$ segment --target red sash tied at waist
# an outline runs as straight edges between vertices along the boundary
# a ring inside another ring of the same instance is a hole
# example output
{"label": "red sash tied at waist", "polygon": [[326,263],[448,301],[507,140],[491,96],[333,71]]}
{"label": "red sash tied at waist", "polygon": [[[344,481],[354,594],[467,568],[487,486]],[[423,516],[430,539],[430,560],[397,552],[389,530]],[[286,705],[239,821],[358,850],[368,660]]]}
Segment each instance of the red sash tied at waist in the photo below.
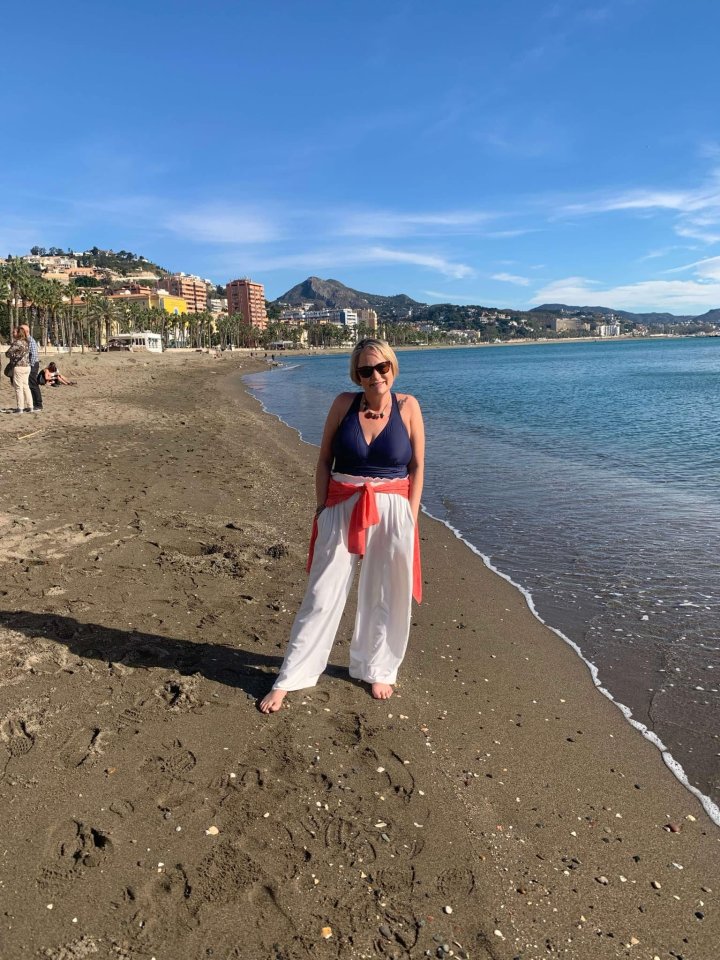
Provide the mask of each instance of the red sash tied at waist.
{"label": "red sash tied at waist", "polygon": [[[357,501],[352,510],[348,534],[348,549],[350,553],[361,556],[365,555],[366,533],[368,528],[379,523],[379,516],[376,500],[376,493],[387,493],[400,495],[409,500],[410,492],[410,478],[390,482],[373,484],[368,482],[361,485],[337,481],[331,478],[325,503],[325,507],[332,507],[347,500],[354,495],[359,494]],[[422,597],[422,581],[420,551],[418,528],[416,523],[414,529],[413,573],[413,598],[420,604]],[[306,569],[309,574],[313,559],[315,545],[318,534],[317,515],[314,519]]]}

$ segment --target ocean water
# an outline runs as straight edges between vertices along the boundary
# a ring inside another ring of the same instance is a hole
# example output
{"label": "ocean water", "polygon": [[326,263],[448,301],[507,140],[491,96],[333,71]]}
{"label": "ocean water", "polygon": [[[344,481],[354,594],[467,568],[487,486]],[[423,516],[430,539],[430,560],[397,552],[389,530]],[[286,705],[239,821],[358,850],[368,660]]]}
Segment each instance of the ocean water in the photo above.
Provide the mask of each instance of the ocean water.
{"label": "ocean water", "polygon": [[[666,749],[665,760],[706,798],[720,804],[720,338],[529,345],[402,352],[396,389],[414,394],[422,405],[427,435],[425,510],[450,526],[525,591],[537,614],[571,641],[596,671],[596,682]],[[297,429],[306,441],[318,444],[329,402],[339,391],[354,388],[347,375],[347,356],[295,358],[282,367],[245,378],[266,409]]]}

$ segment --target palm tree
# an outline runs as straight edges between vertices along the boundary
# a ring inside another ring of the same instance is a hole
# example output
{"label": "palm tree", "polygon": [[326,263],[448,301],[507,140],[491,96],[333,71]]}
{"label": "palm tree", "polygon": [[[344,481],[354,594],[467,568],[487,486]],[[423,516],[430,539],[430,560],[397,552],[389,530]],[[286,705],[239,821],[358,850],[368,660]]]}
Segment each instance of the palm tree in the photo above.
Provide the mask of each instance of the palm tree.
{"label": "palm tree", "polygon": [[47,333],[51,294],[50,282],[38,278],[35,282],[35,288],[32,295],[35,311],[35,317],[39,329],[37,337],[45,348],[47,344]]}
{"label": "palm tree", "polygon": [[52,330],[50,337],[54,345],[58,345],[58,317],[63,305],[63,299],[64,289],[61,283],[56,280],[51,280],[47,282],[47,313],[44,332],[43,333],[43,345],[47,347],[49,330]]}
{"label": "palm tree", "polygon": [[93,297],[93,314],[98,325],[98,346],[104,338],[106,344],[112,336],[113,332],[113,326],[118,322],[118,311],[116,302],[106,296],[102,295]]}
{"label": "palm tree", "polygon": [[9,317],[11,329],[18,325],[18,301],[23,301],[26,297],[27,287],[32,275],[28,265],[22,258],[9,257],[4,266],[4,277],[9,289],[10,296],[9,307]]}
{"label": "palm tree", "polygon": [[[65,305],[65,310],[66,328],[67,334],[66,341],[68,348],[68,352],[71,354],[75,336],[75,315],[76,299],[78,292],[78,288],[74,282],[70,281],[65,288],[65,297],[68,302]],[[84,350],[84,342],[83,344],[83,352]]]}

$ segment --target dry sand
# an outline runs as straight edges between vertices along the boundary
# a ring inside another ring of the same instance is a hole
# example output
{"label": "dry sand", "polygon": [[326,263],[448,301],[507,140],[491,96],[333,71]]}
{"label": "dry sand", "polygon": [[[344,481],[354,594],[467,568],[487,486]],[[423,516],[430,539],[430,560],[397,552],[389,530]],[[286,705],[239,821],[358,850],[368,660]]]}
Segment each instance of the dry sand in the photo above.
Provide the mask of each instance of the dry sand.
{"label": "dry sand", "polygon": [[345,671],[351,620],[344,619],[330,669],[316,689],[291,695],[280,714],[265,718],[254,707],[272,681],[304,583],[304,561],[312,506],[313,449],[270,417],[239,386],[238,370],[252,364],[236,357],[107,355],[65,359],[62,372],[78,379],[77,389],[45,389],[46,410],[41,416],[0,417],[0,958],[132,960],[292,960],[311,957],[615,958],[715,960],[719,945],[720,832],[664,765],[658,752],[625,722],[616,707],[595,691],[586,668],[561,640],[535,620],[516,590],[491,572],[441,524],[421,518],[426,586],[397,693],[389,702],[376,702]]}

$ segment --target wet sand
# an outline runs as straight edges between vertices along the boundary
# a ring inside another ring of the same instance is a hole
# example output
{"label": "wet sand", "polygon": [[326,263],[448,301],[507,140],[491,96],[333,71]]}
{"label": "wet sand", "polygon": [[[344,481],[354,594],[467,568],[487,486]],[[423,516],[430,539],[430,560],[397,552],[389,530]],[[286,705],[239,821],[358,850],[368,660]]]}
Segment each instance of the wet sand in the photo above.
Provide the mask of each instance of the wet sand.
{"label": "wet sand", "polygon": [[279,715],[263,717],[254,704],[272,682],[304,583],[304,562],[313,504],[313,451],[245,394],[238,375],[254,368],[248,359],[191,354],[156,357],[110,355],[64,358],[62,372],[79,380],[77,388],[46,389],[43,415],[0,418],[0,948],[0,957],[251,960],[329,957],[613,958],[714,960],[719,942],[720,832],[647,743],[594,688],[586,667],[565,644],[531,615],[518,591],[494,574],[441,524],[421,518],[426,581],[398,691],[389,702],[376,702],[346,672],[352,609],[343,620],[329,673],[313,691],[291,694]]}

